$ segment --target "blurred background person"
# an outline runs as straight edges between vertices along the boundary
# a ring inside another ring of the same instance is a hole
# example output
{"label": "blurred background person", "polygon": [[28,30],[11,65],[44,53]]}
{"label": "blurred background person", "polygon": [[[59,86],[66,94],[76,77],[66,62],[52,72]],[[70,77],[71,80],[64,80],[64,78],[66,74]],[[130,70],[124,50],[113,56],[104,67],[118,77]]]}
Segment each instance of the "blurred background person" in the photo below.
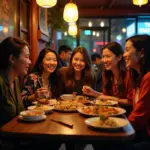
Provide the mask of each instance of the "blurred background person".
{"label": "blurred background person", "polygon": [[101,58],[100,54],[96,53],[93,53],[91,56],[92,64],[95,65],[96,71],[104,72],[103,71],[104,69],[104,65],[101,59]]}
{"label": "blurred background person", "polygon": [[60,68],[68,65],[68,63],[69,63],[72,51],[72,50],[69,46],[65,45],[61,45],[63,46],[60,46],[58,50],[59,58],[59,66]]}
{"label": "blurred background person", "polygon": [[93,65],[93,70],[95,71],[96,77],[96,83],[95,87],[96,91],[102,92],[103,83],[102,82],[102,74],[104,70],[104,65],[101,59],[101,58],[100,54],[96,53],[94,53],[91,55],[92,65],[93,63],[92,67]]}

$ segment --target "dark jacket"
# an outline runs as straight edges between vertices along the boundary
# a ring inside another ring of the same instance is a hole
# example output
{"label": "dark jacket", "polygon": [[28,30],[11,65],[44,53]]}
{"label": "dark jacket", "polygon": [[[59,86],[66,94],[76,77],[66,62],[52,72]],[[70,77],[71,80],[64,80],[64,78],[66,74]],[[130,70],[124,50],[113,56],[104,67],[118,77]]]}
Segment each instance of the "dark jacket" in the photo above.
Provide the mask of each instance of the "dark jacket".
{"label": "dark jacket", "polygon": [[0,126],[1,126],[8,122],[15,117],[23,110],[24,110],[24,108],[20,95],[20,91],[19,82],[17,78],[16,79],[14,82],[14,94],[16,95],[13,95],[10,85],[6,76],[2,75],[0,75]]}

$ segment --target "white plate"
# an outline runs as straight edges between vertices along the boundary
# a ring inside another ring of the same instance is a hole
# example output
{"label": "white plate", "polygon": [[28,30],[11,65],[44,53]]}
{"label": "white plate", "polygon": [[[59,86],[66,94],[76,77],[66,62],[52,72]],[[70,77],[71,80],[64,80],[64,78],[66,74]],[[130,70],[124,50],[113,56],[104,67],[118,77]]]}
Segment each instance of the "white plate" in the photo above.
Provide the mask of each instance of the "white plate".
{"label": "white plate", "polygon": [[[101,100],[96,100],[95,104],[96,102],[96,105],[109,106],[117,105],[119,103],[116,101],[110,100],[106,100],[106,102],[104,102],[102,101],[102,102],[101,101]],[[100,103],[100,101],[101,102],[101,105]]]}
{"label": "white plate", "polygon": [[67,110],[55,108],[53,109],[60,112],[69,112],[67,113],[72,112],[77,112],[77,109],[68,110],[70,109]]}
{"label": "white plate", "polygon": [[[52,106],[57,104],[57,100],[55,99],[51,99],[47,101],[50,103],[44,105],[48,105]],[[38,101],[34,101],[33,103],[32,101],[32,104],[37,105],[38,103]]]}
{"label": "white plate", "polygon": [[97,123],[100,119],[99,117],[95,117],[93,118],[89,118],[85,120],[85,124],[87,124],[87,125],[95,128],[104,129],[116,129],[124,127],[128,125],[129,123],[129,121],[125,119],[121,118],[114,117],[110,117],[108,118],[116,122],[117,124],[117,126],[104,126]]}
{"label": "white plate", "polygon": [[[103,115],[101,114],[90,114],[83,111],[83,107],[78,107],[77,110],[79,113],[89,116],[94,116],[92,117],[96,116],[94,117],[99,116]],[[110,117],[111,116],[118,116],[126,113],[126,110],[118,107],[112,107],[118,110],[119,112],[116,114],[111,114],[107,115]],[[92,107],[91,108],[95,106],[83,106],[86,107],[90,107],[88,108]],[[108,107],[109,107],[109,106],[108,105]],[[110,108],[111,108],[111,107],[110,106]]]}
{"label": "white plate", "polygon": [[71,94],[64,94],[59,97],[63,100],[73,100],[75,97],[75,95]]}
{"label": "white plate", "polygon": [[[28,120],[33,119],[40,119],[44,117],[42,116],[46,113],[45,112],[40,110],[41,111],[37,110],[27,110],[20,112],[20,114],[23,118]],[[38,115],[37,113],[38,111]]]}
{"label": "white plate", "polygon": [[19,115],[18,118],[21,120],[31,122],[41,121],[45,119],[46,119],[46,115],[44,115],[40,118],[34,118],[34,117],[29,119],[28,117],[28,119],[23,117],[24,116]]}
{"label": "white plate", "polygon": [[43,105],[39,106],[30,106],[29,105],[28,110],[42,110],[46,113],[50,112],[55,108],[53,106]]}

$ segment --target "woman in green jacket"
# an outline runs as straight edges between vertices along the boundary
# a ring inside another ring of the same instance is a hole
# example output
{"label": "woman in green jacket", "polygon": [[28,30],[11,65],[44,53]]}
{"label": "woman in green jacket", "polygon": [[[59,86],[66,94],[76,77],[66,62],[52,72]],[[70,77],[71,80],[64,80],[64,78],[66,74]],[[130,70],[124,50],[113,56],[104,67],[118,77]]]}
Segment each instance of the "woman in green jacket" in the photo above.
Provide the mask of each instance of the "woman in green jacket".
{"label": "woman in green jacket", "polygon": [[4,124],[8,122],[15,117],[24,109],[23,104],[21,100],[20,94],[20,90],[19,83],[17,79],[17,76],[24,74],[24,75],[27,74],[28,69],[31,62],[29,58],[29,50],[28,43],[24,41],[17,38],[11,37],[9,37],[5,39],[0,43],[0,127],[4,125]]}

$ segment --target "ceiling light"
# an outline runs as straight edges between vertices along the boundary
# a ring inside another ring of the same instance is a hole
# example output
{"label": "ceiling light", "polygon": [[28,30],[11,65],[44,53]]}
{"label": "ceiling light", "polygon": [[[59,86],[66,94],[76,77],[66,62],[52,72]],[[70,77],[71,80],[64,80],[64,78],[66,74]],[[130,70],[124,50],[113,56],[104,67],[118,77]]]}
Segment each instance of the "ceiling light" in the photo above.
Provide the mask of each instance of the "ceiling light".
{"label": "ceiling light", "polygon": [[64,9],[63,16],[64,20],[67,22],[76,22],[78,19],[78,8],[76,4],[71,2],[67,4],[66,4]]}
{"label": "ceiling light", "polygon": [[50,8],[56,5],[57,1],[58,0],[36,0],[36,3],[40,6],[46,8]]}

